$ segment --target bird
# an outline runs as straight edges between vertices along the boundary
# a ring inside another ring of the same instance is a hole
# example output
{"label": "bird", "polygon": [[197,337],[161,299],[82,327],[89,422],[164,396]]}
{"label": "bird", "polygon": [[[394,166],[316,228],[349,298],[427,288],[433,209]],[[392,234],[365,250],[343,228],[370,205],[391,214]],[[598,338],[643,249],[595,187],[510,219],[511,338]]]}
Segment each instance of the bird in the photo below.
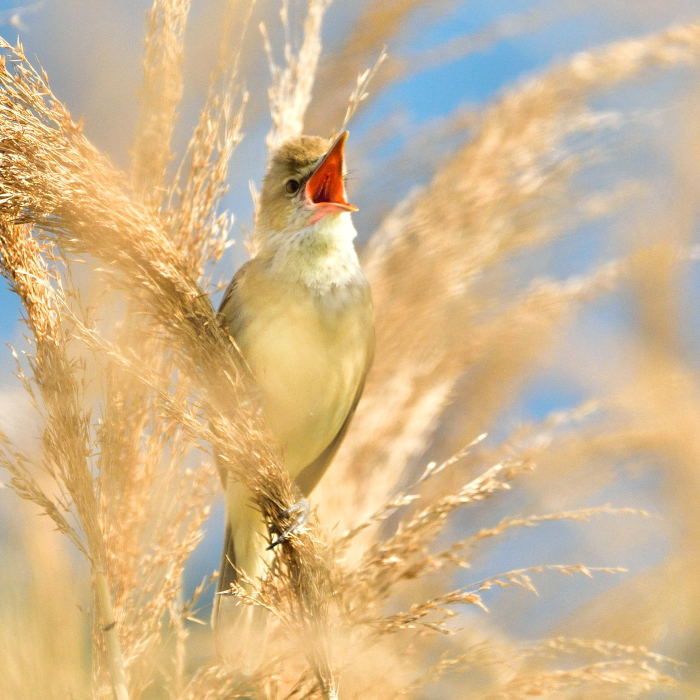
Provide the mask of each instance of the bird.
{"label": "bird", "polygon": [[[344,438],[360,398],[374,354],[374,324],[371,292],[353,243],[357,235],[351,216],[358,209],[347,201],[344,147],[349,133],[345,131],[331,141],[317,136],[303,135],[284,142],[272,155],[262,184],[255,221],[256,254],[237,271],[225,292],[219,310],[219,318],[236,342],[259,388],[265,423],[276,442],[282,462],[303,498],[308,496],[324,474]],[[212,618],[218,654],[241,665],[243,656],[254,657],[265,626],[260,608],[243,604],[230,594],[234,583],[249,593],[253,582],[265,580],[273,560],[268,527],[250,492],[241,482],[223,475],[226,504],[226,532]],[[255,658],[244,663],[254,669]]]}

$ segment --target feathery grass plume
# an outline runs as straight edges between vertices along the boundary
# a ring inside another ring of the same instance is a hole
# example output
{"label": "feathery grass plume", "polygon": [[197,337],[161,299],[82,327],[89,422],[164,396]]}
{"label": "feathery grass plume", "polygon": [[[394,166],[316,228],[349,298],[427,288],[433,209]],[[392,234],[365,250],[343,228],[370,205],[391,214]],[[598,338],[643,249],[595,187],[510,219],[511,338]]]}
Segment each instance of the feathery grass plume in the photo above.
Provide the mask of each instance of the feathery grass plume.
{"label": "feathery grass plume", "polygon": [[[356,494],[342,494],[354,514],[375,507],[367,498],[386,498],[407,458],[420,452],[429,440],[459,378],[473,362],[493,348],[479,343],[492,322],[484,317],[478,283],[488,271],[522,248],[543,245],[559,233],[555,211],[570,200],[571,179],[577,170],[576,160],[566,158],[566,138],[580,126],[586,97],[652,68],[695,63],[700,57],[700,27],[693,23],[640,39],[622,41],[592,52],[587,52],[506,94],[484,114],[474,138],[443,164],[432,182],[390,213],[370,242],[364,262],[374,291],[379,345],[384,351],[377,358],[363,398],[363,406],[334,468],[359,485]],[[532,325],[524,329],[518,340],[537,341],[533,329],[538,323],[551,324],[550,307],[533,299]],[[482,380],[492,391],[511,383],[489,381],[504,368],[503,362]],[[331,492],[323,494],[329,513],[337,513],[342,506]],[[468,435],[484,430],[488,404],[478,422],[464,427]],[[483,385],[465,389],[467,395],[482,395]],[[379,434],[386,451],[379,453],[373,448]],[[370,482],[349,477],[359,468]],[[517,314],[502,314],[503,323],[510,325]],[[513,347],[497,335],[500,348]],[[519,374],[510,354],[510,372]],[[457,196],[461,206],[451,206]]]}
{"label": "feathery grass plume", "polygon": [[371,66],[358,75],[356,81],[355,86],[348,99],[347,106],[340,131],[344,131],[360,106],[362,102],[366,101],[370,94],[368,90],[371,82],[387,58],[387,52],[383,48]]}
{"label": "feathery grass plume", "polygon": [[[18,494],[35,502],[53,519],[60,531],[67,535],[90,561],[96,611],[95,627],[104,633],[97,638],[102,641],[115,695],[120,700],[125,700],[128,696],[123,656],[114,618],[112,587],[108,578],[108,553],[99,520],[99,509],[89,463],[89,416],[83,407],[82,387],[66,351],[67,338],[58,318],[58,302],[51,286],[46,264],[40,256],[40,248],[31,236],[28,226],[10,224],[3,218],[0,222],[2,268],[24,305],[26,317],[35,345],[35,353],[30,362],[33,383],[41,394],[46,415],[43,436],[43,471],[52,478],[61,495],[56,501],[45,491],[30,471],[14,464],[11,456],[4,456],[4,461],[16,480]],[[78,522],[74,527],[60,510],[73,509]]]}
{"label": "feathery grass plume", "polygon": [[[547,281],[513,258],[548,247],[572,228],[622,210],[637,183],[582,194],[577,177],[599,155],[604,131],[624,124],[626,116],[589,109],[588,101],[655,68],[698,64],[700,31],[694,24],[588,51],[507,91],[481,115],[465,110],[427,128],[447,154],[432,180],[393,206],[364,252],[376,299],[379,336],[377,362],[349,439],[320,494],[308,528],[283,545],[269,578],[253,592],[238,591],[242,604],[266,607],[272,626],[260,669],[246,679],[212,657],[202,601],[214,577],[206,575],[190,596],[183,582],[188,558],[201,540],[217,485],[214,460],[251,488],[272,529],[282,531],[296,495],[262,420],[252,379],[233,339],[222,330],[204,290],[228,242],[233,218],[221,209],[229,177],[229,161],[245,127],[242,46],[252,4],[229,1],[219,56],[185,153],[172,153],[172,136],[182,89],[183,41],[191,3],[184,0],[153,0],[146,42],[143,109],[133,147],[131,173],[120,173],[89,140],[21,50],[4,43],[0,77],[0,243],[3,272],[23,303],[33,346],[23,381],[43,419],[40,457],[13,436],[0,433],[0,460],[16,493],[43,512],[87,562],[92,581],[93,682],[75,654],[66,652],[60,674],[51,663],[49,638],[39,639],[19,668],[40,669],[23,689],[15,671],[0,675],[0,689],[46,696],[194,699],[232,697],[521,697],[524,693],[625,696],[675,684],[680,668],[653,650],[664,628],[645,624],[652,612],[671,615],[671,595],[642,607],[633,585],[658,597],[674,564],[666,563],[641,576],[627,574],[592,602],[576,580],[594,577],[593,588],[624,569],[599,540],[569,551],[566,525],[585,523],[595,536],[603,516],[648,515],[652,507],[596,505],[622,499],[601,494],[621,460],[662,453],[686,492],[679,512],[692,521],[699,402],[694,379],[677,351],[674,285],[688,258],[696,148],[689,149],[677,185],[688,193],[672,232],[673,246],[635,242],[582,273]],[[376,71],[380,87],[395,79],[388,64],[360,73],[416,12],[435,14],[433,3],[400,1],[362,8],[328,74],[321,70],[321,28],[329,0],[303,2],[299,28],[292,4],[282,3],[283,63],[264,29],[263,48],[271,67],[269,149],[324,117],[324,134],[368,102],[367,82]],[[643,331],[649,346],[622,387],[514,430],[495,420],[575,310],[617,288],[630,289],[644,313]],[[59,615],[33,589],[25,593],[32,610],[6,628],[44,636],[39,620],[64,624],[70,605]],[[547,587],[565,575],[581,607],[554,627]],[[536,527],[542,552],[519,547],[493,548]],[[692,578],[694,549],[675,560],[674,586]],[[58,565],[54,594],[71,597],[70,565]],[[521,31],[543,16],[525,13],[518,22],[492,25],[499,31]],[[435,62],[469,47],[469,38],[437,47]],[[550,559],[548,541],[561,535],[566,554]],[[546,612],[530,616],[525,634],[517,630],[523,609]],[[433,143],[419,162],[435,166]],[[40,553],[29,564],[41,580]],[[68,629],[82,628],[77,607]],[[473,36],[472,48],[496,35]],[[415,477],[418,458],[429,465]],[[637,622],[620,627],[625,612]]]}
{"label": "feathery grass plume", "polygon": [[145,191],[149,201],[158,206],[163,195],[168,165],[171,160],[170,145],[176,120],[176,110],[182,96],[183,88],[182,72],[184,32],[192,0],[162,0],[154,3],[148,14],[148,27],[145,45],[144,66],[144,83],[141,96],[142,103],[140,121],[133,149],[132,168],[137,189]]}
{"label": "feathery grass plume", "polygon": [[[88,466],[84,482],[90,485],[90,497],[98,500],[100,512],[91,513],[92,519],[99,518],[99,535],[109,546],[92,544],[89,555],[98,557],[98,566],[109,568],[111,579],[108,587],[103,577],[96,582],[97,595],[114,599],[119,624],[114,626],[115,619],[103,621],[109,641],[119,632],[123,640],[130,640],[131,653],[124,662],[131,667],[131,681],[134,691],[149,684],[153,673],[153,653],[162,616],[170,600],[175,596],[169,572],[182,566],[187,555],[197,542],[186,538],[187,526],[195,510],[196,496],[187,505],[178,501],[175,489],[167,498],[159,480],[173,487],[178,483],[194,496],[200,491],[196,481],[169,478],[161,470],[161,454],[166,445],[173,453],[173,466],[177,466],[178,447],[169,439],[173,430],[156,430],[142,442],[143,432],[149,430],[147,403],[140,405],[118,385],[115,391],[108,391],[119,377],[107,377],[108,389],[104,420],[98,428],[100,449],[84,447],[86,454],[96,452],[100,455],[97,467],[99,476],[93,494],[92,479]],[[40,178],[47,184],[34,190],[19,172],[17,183],[26,198],[23,207],[26,214],[59,227],[67,224],[61,202],[68,201],[83,216],[90,216],[90,193],[101,193],[99,202],[108,223],[113,207],[124,196],[111,194],[116,186],[115,176],[98,156],[91,160],[91,149],[70,122],[66,111],[51,100],[48,85],[25,64],[20,50],[13,55],[18,74],[3,70],[2,81],[12,81],[23,97],[13,102],[4,94],[11,134],[3,140],[6,156],[3,171],[3,183],[8,185],[12,177],[10,171],[27,156],[34,157],[27,149],[35,148],[31,138],[44,140],[45,157]],[[162,540],[162,553],[169,552],[168,557],[154,558],[149,552],[153,531],[160,532],[161,538],[174,537],[180,549],[168,547],[168,539]],[[153,488],[164,497],[167,507],[156,511],[164,518],[165,528],[149,511],[156,503]],[[28,139],[24,144],[13,139],[23,119],[27,128],[22,135]],[[100,226],[98,212],[96,222],[82,221],[75,227]],[[29,177],[37,175],[37,169],[25,161]],[[12,120],[10,102],[19,113]],[[62,155],[50,162],[48,152]],[[132,221],[132,231],[140,224],[141,218]],[[115,222],[112,228],[119,231],[121,222]],[[120,213],[128,218],[128,205]],[[89,183],[91,172],[97,179]]]}
{"label": "feathery grass plume", "polygon": [[243,39],[246,35],[254,3],[249,3],[242,17],[238,17],[239,8],[236,0],[229,0],[224,27],[220,41],[218,61],[210,78],[206,100],[169,188],[168,204],[165,215],[171,239],[183,252],[183,258],[190,263],[193,277],[206,287],[206,270],[219,260],[230,243],[229,239],[233,218],[227,211],[219,212],[222,199],[228,188],[227,181],[231,156],[242,138],[242,124],[247,102],[247,94],[239,84],[239,69]]}
{"label": "feathery grass plume", "polygon": [[309,0],[304,21],[302,40],[299,48],[295,50],[290,35],[289,0],[282,0],[280,15],[281,22],[285,30],[284,65],[280,66],[276,62],[265,24],[261,24],[260,27],[272,77],[271,85],[268,91],[269,103],[272,125],[266,139],[268,150],[273,151],[287,140],[302,133],[305,115],[310,102],[318,63],[322,47],[320,35],[323,18],[331,0]]}
{"label": "feathery grass plume", "polygon": [[[175,690],[184,686],[184,646],[188,635],[180,609],[184,562],[201,537],[201,526],[207,515],[214,475],[211,467],[182,472],[182,465],[194,447],[174,424],[165,424],[148,386],[140,383],[120,367],[102,357],[98,372],[107,379],[100,436],[102,444],[99,471],[116,480],[110,496],[103,499],[106,513],[105,526],[114,542],[114,550],[123,553],[114,559],[120,573],[122,606],[143,612],[132,627],[135,648],[139,649],[138,660],[129,666],[132,690],[152,683],[152,669],[160,652],[162,618],[167,610],[169,626],[175,639],[173,663],[163,672]],[[180,0],[155,1],[148,15],[140,118],[131,152],[133,186],[145,203],[157,210],[163,206],[169,182],[168,167],[172,159],[171,146],[177,111],[183,90],[182,68],[184,32],[191,4]],[[140,342],[143,355],[154,358],[149,368],[155,376],[150,383],[162,387],[175,369],[165,343],[151,331],[149,320],[135,313],[136,307],[117,292],[111,313],[120,347],[133,347]],[[144,536],[151,538],[158,551],[171,553],[166,557],[147,554],[151,559],[144,567]],[[176,395],[177,402],[185,402],[188,391],[184,385]],[[154,507],[159,516],[156,520],[149,512]],[[158,488],[159,483],[167,483],[171,488]],[[78,319],[74,321],[76,329],[81,325]],[[95,303],[106,303],[104,297]]]}
{"label": "feathery grass plume", "polygon": [[[119,175],[87,141],[71,121],[66,109],[54,98],[44,78],[32,70],[18,46],[14,51],[5,43],[4,49],[11,52],[14,72],[5,65],[0,71],[7,130],[2,136],[6,156],[2,170],[5,198],[0,206],[1,214],[33,223],[51,235],[58,245],[68,253],[89,254],[107,263],[114,287],[128,294],[139,314],[147,314],[161,331],[171,338],[170,348],[178,366],[205,395],[210,419],[215,426],[214,449],[234,478],[243,478],[259,500],[261,509],[279,533],[286,529],[286,512],[295,499],[288,476],[278,468],[272,440],[267,440],[253,401],[247,398],[245,367],[234,344],[216,321],[211,305],[187,273],[187,265],[167,239],[157,218],[130,198]],[[297,591],[300,619],[315,628],[323,617],[321,613],[330,592],[325,590],[318,556],[311,538],[304,534],[285,546],[285,571],[292,590]],[[332,692],[329,666],[322,650],[312,645],[308,650],[320,680]],[[236,421],[231,420],[232,406],[237,412]]]}

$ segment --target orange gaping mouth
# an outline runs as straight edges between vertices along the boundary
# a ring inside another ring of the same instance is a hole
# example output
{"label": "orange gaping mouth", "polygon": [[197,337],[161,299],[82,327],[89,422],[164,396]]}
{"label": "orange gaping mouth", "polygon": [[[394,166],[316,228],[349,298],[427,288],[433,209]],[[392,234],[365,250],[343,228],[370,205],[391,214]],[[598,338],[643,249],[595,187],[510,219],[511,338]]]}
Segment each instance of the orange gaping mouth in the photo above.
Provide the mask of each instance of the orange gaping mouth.
{"label": "orange gaping mouth", "polygon": [[308,203],[322,210],[323,214],[335,211],[357,211],[357,207],[347,202],[345,198],[345,190],[343,176],[344,154],[344,145],[349,132],[343,132],[333,145],[309,178],[306,183],[305,192]]}

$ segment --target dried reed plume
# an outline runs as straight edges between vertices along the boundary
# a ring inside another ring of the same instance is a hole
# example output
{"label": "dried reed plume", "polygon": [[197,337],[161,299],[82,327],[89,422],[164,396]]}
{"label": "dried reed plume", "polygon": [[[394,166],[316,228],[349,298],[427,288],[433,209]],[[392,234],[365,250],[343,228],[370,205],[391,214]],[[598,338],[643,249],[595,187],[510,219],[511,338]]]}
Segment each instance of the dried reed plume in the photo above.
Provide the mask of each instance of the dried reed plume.
{"label": "dried reed plume", "polygon": [[[503,604],[498,589],[535,593],[557,577],[607,579],[627,571],[601,553],[594,566],[570,557],[563,563],[513,563],[480,577],[469,572],[488,545],[521,531],[597,521],[654,520],[643,506],[579,501],[610,481],[604,465],[640,454],[662,457],[687,494],[676,502],[691,522],[697,483],[699,392],[677,344],[675,283],[692,256],[690,229],[697,207],[697,136],[688,135],[675,175],[685,195],[663,241],[647,235],[579,275],[557,280],[508,275],[576,227],[623,212],[640,184],[625,182],[604,192],[585,190],[578,178],[605,149],[604,133],[619,117],[594,111],[589,104],[604,92],[666,69],[700,63],[700,24],[688,24],[585,52],[505,92],[478,115],[457,111],[424,139],[445,156],[429,181],[387,207],[363,254],[377,309],[377,359],[347,441],[317,494],[309,526],[281,546],[272,574],[244,603],[266,607],[275,621],[260,669],[247,678],[209,655],[202,611],[215,575],[207,576],[188,599],[183,574],[200,541],[219,488],[215,462],[249,486],[273,531],[284,532],[296,494],[262,418],[254,383],[234,340],[221,328],[209,298],[214,273],[231,241],[233,217],[223,209],[232,154],[241,140],[248,104],[240,52],[256,24],[270,69],[268,150],[309,127],[330,134],[410,69],[410,61],[384,60],[383,47],[416,12],[447,12],[452,3],[394,2],[362,10],[332,59],[322,62],[321,29],[331,0],[308,0],[298,24],[287,0],[272,18],[244,3],[228,2],[219,54],[200,113],[181,154],[173,143],[183,89],[184,38],[190,14],[190,0],[154,0],[147,22],[142,99],[128,172],[122,172],[89,140],[19,44],[0,43],[0,260],[3,274],[22,304],[29,348],[16,356],[18,373],[40,426],[40,445],[0,432],[0,461],[16,494],[44,514],[80,555],[86,583],[62,587],[68,608],[90,587],[91,672],[80,657],[59,672],[36,641],[34,655],[4,661],[43,671],[38,680],[0,669],[2,697],[231,698],[433,697],[617,696],[680,685],[681,664],[655,651],[660,627],[618,634],[610,607],[583,606],[569,632],[522,636],[489,620]],[[628,384],[512,431],[498,419],[575,311],[621,287],[632,289],[648,342]],[[659,580],[677,570],[699,582],[693,551],[660,569]],[[29,596],[25,625],[50,612],[49,601]],[[467,38],[439,49],[435,63],[475,47]],[[534,510],[502,510],[508,491]],[[545,20],[541,13],[524,17],[522,32]],[[284,31],[281,63],[276,38],[280,18]],[[75,563],[56,564],[68,582]],[[86,627],[76,607],[72,629]],[[499,33],[485,32],[478,47]]]}

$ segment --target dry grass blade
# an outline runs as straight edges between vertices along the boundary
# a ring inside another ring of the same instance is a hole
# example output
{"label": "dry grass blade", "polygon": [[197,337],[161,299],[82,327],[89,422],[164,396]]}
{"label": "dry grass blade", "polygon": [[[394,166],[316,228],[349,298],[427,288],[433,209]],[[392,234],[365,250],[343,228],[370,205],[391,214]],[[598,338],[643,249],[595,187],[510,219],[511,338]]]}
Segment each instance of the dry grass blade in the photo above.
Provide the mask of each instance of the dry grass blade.
{"label": "dry grass blade", "polygon": [[398,509],[410,505],[420,498],[420,494],[414,492],[429,479],[441,473],[446,469],[459,462],[473,447],[481,442],[486,438],[486,434],[482,434],[453,456],[439,464],[430,461],[421,475],[415,482],[391,499],[368,517],[346,533],[338,540],[337,545],[343,546],[347,542],[369,527],[385,520]]}
{"label": "dry grass blade", "polygon": [[531,528],[547,522],[553,522],[565,520],[584,522],[589,522],[592,517],[600,515],[636,515],[644,517],[650,517],[650,513],[639,509],[631,508],[614,508],[608,505],[595,507],[520,517],[508,517],[503,519],[492,528],[483,528],[467,538],[453,543],[445,550],[434,553],[413,565],[412,572],[434,572],[448,565],[466,568],[470,565],[464,556],[485,539],[499,536],[514,528]]}
{"label": "dry grass blade", "polygon": [[[481,593],[496,588],[515,586],[536,594],[537,590],[530,574],[552,571],[569,576],[579,574],[591,578],[595,572],[608,574],[625,573],[626,569],[615,567],[590,567],[580,564],[574,565],[548,565],[536,566],[505,572],[458,590],[451,591],[421,603],[413,604],[408,611],[371,621],[379,633],[393,633],[401,630],[414,629],[418,626],[422,626],[429,630],[449,635],[450,631],[445,625],[446,620],[454,617],[454,612],[448,607],[458,605],[474,605],[488,613],[488,609],[482,599]],[[427,621],[423,618],[432,617]]]}
{"label": "dry grass blade", "polygon": [[387,51],[383,49],[371,66],[358,75],[355,86],[348,100],[348,104],[340,131],[344,131],[359,107],[369,96],[368,89],[373,79],[383,64],[387,57]]}
{"label": "dry grass blade", "polygon": [[484,500],[501,491],[510,489],[510,481],[519,475],[532,469],[534,465],[528,460],[513,459],[494,465],[476,478],[465,484],[455,492],[435,499],[415,514],[400,522],[397,532],[389,538],[370,547],[365,555],[363,567],[355,577],[355,584],[375,596],[385,596],[397,580],[414,578],[424,572],[421,566],[415,567],[415,555],[423,553],[427,545],[434,540],[447,524],[448,517],[458,508]]}

